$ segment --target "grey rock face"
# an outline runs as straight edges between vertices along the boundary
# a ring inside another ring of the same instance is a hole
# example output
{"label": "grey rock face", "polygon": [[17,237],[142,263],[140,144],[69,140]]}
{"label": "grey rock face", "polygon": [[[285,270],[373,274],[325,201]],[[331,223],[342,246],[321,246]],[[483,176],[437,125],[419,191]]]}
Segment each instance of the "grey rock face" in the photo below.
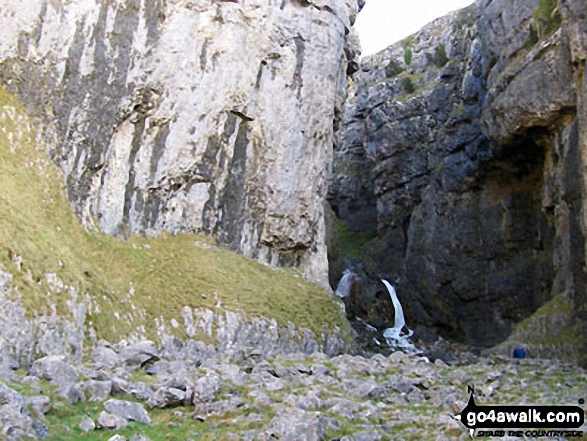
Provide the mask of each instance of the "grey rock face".
{"label": "grey rock face", "polygon": [[366,265],[353,262],[360,276],[347,302],[347,312],[381,329],[393,325],[393,308],[382,285],[368,282],[382,275],[396,286],[409,325],[436,328],[443,335],[476,345],[489,346],[505,340],[519,322],[556,297],[555,304],[575,305],[573,314],[557,312],[555,317],[536,319],[531,330],[515,334],[532,345],[538,353],[579,357],[577,342],[585,340],[579,331],[573,348],[567,341],[545,346],[544,337],[556,332],[554,322],[563,328],[586,319],[581,311],[587,297],[583,290],[584,269],[576,263],[584,257],[583,204],[585,188],[578,180],[586,136],[583,106],[585,89],[580,64],[586,57],[583,19],[586,5],[565,1],[550,17],[550,27],[539,21],[537,0],[486,0],[437,20],[411,37],[364,61],[355,76],[339,136],[334,165],[335,176],[328,196],[335,213],[354,230],[378,232],[365,254]]}
{"label": "grey rock face", "polygon": [[19,1],[5,1],[0,8],[0,79],[19,91],[21,98],[55,121],[55,133],[62,143],[53,147],[52,155],[66,174],[68,194],[86,225],[97,225],[108,234],[201,232],[217,235],[220,242],[246,255],[268,263],[299,267],[308,278],[325,284],[327,272],[323,211],[333,140],[333,123],[344,99],[347,58],[355,56],[346,36],[359,7],[357,0],[329,0],[325,2],[271,1],[224,2],[134,1],[125,8],[114,1],[74,1],[64,5],[37,1],[22,9]]}
{"label": "grey rock face", "polygon": [[[33,362],[40,354],[52,356],[65,356],[73,361],[81,361],[84,336],[84,329],[86,314],[86,305],[83,300],[77,298],[77,293],[73,291],[74,295],[70,304],[70,312],[73,319],[65,319],[55,314],[29,319],[25,310],[19,301],[10,298],[9,294],[14,293],[11,282],[12,275],[0,269],[0,361],[11,369],[18,367],[30,369]],[[66,378],[73,374],[66,368]],[[59,371],[59,364],[54,368]]]}
{"label": "grey rock face", "polygon": [[555,34],[536,43],[531,42],[530,26],[538,26],[534,21],[533,14],[537,7],[536,2],[528,1],[505,2],[500,0],[494,0],[485,7],[479,23],[481,37],[487,62],[490,67],[488,78],[488,94],[483,106],[482,122],[484,132],[494,141],[501,146],[511,144],[512,138],[525,135],[525,131],[533,127],[549,127],[560,117],[561,113],[576,106],[576,95],[570,49],[564,29],[560,28]]}
{"label": "grey rock face", "polygon": [[[86,321],[86,311],[90,302],[88,296],[78,300],[75,290],[69,305],[73,320],[55,315],[28,318],[20,301],[13,299],[12,275],[0,269],[0,364],[0,378],[13,378],[13,370],[21,367],[30,371],[32,375],[29,380],[36,383],[32,386],[38,389],[38,378],[46,379],[61,386],[77,383],[80,373],[86,377],[108,382],[111,378],[98,373],[97,369],[118,369],[124,367],[140,368],[143,363],[147,362],[143,369],[154,374],[181,374],[185,369],[184,358],[197,365],[216,360],[221,355],[229,359],[236,359],[254,351],[267,357],[302,351],[308,353],[318,350],[334,355],[354,348],[337,330],[322,334],[322,343],[317,343],[317,336],[307,329],[296,329],[292,323],[280,327],[274,319],[251,318],[231,312],[217,313],[207,309],[184,308],[183,318],[186,332],[194,326],[198,329],[193,337],[216,341],[215,345],[192,339],[183,343],[166,333],[164,328],[158,329],[159,343],[141,339],[135,343],[123,341],[115,345],[100,340],[92,349],[92,370],[85,368],[78,370],[85,338],[92,337],[91,324]],[[172,364],[166,360],[150,362],[164,356],[174,358]],[[124,393],[153,394],[149,391],[135,391]],[[116,383],[113,388],[118,392]]]}

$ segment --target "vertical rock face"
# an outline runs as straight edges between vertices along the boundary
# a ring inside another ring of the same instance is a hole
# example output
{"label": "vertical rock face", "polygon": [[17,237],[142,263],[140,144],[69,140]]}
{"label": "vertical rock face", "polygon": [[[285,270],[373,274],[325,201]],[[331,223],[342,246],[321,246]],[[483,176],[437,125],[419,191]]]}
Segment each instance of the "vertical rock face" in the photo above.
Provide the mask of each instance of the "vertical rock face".
{"label": "vertical rock face", "polygon": [[[487,346],[506,340],[515,325],[546,303],[564,305],[564,318],[538,320],[540,329],[515,334],[528,343],[535,336],[534,353],[580,357],[587,301],[584,291],[584,200],[586,196],[583,177],[585,147],[585,24],[586,4],[574,1],[550,2],[485,0],[435,21],[416,34],[363,61],[347,105],[334,162],[335,173],[329,196],[333,209],[352,229],[377,229],[378,237],[369,247],[364,263],[355,262],[367,275],[382,275],[395,283],[405,307],[407,320],[440,329],[441,333],[469,343]],[[365,303],[358,310],[374,324],[389,325],[393,309],[381,294],[383,287],[364,284]],[[545,337],[567,332],[567,341],[546,342]]]}
{"label": "vertical rock face", "polygon": [[77,0],[69,2],[38,0],[25,2],[8,0],[0,5],[0,77],[54,126],[54,133],[59,140],[50,153],[66,174],[68,195],[86,225],[97,225],[108,234],[205,232],[237,251],[267,263],[299,267],[311,280],[326,281],[326,252],[324,242],[323,202],[331,162],[335,111],[341,108],[345,95],[345,37],[359,8],[356,0],[299,1],[295,0],[185,0]]}

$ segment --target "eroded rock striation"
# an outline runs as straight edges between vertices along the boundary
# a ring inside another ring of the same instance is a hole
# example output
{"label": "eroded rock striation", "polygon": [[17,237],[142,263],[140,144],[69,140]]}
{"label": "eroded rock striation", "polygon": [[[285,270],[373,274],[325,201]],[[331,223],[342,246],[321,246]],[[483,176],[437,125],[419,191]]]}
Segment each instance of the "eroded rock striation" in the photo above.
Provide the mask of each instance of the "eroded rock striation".
{"label": "eroded rock striation", "polygon": [[[517,329],[514,337],[531,346],[534,354],[582,357],[585,338],[585,291],[584,152],[587,148],[585,112],[586,5],[576,0],[558,2],[479,0],[472,6],[437,20],[416,34],[363,61],[360,70],[354,77],[335,156],[333,184],[328,197],[336,214],[355,230],[377,231],[378,236],[368,249],[361,271],[368,275],[386,277],[395,284],[406,311],[407,321],[441,330],[441,334],[486,347],[505,340],[518,322],[543,309]],[[355,311],[374,325],[389,326],[394,311],[380,286],[371,285],[364,279],[362,299],[354,300]]]}
{"label": "eroded rock striation", "polygon": [[18,92],[21,99],[52,123],[59,142],[52,146],[51,156],[66,174],[68,196],[86,225],[97,226],[108,234],[204,232],[218,237],[219,242],[245,255],[267,263],[298,267],[312,280],[325,284],[327,269],[324,235],[323,205],[332,154],[333,124],[345,98],[345,72],[353,51],[344,47],[360,3],[355,0],[187,1],[150,1],[78,0],[70,2],[35,0],[23,7],[20,1],[4,1],[0,7],[0,79]]}

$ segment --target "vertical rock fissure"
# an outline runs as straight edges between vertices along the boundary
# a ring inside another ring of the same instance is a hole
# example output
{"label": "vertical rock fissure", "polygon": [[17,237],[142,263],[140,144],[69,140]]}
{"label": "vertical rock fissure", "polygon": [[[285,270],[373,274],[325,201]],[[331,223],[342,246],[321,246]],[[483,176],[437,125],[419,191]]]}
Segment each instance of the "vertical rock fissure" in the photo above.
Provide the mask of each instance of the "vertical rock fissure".
{"label": "vertical rock fissure", "polygon": [[249,143],[248,137],[250,129],[247,121],[242,120],[239,126],[234,146],[233,155],[229,167],[230,172],[226,186],[223,191],[221,198],[220,206],[222,213],[221,225],[219,229],[218,236],[221,243],[225,243],[235,250],[239,250],[240,244],[241,233],[245,219],[246,190],[245,184],[247,155],[247,147]]}
{"label": "vertical rock fissure", "polygon": [[305,42],[303,38],[299,35],[294,37],[294,41],[296,50],[296,62],[295,69],[292,82],[292,89],[297,91],[297,98],[300,103],[302,100],[302,93],[303,83],[302,72],[304,64],[305,48]]}
{"label": "vertical rock fissure", "polygon": [[132,231],[132,226],[130,223],[130,213],[132,206],[132,200],[135,193],[135,176],[136,178],[135,163],[137,155],[143,143],[141,143],[145,127],[146,122],[144,117],[142,117],[134,123],[135,129],[132,141],[130,153],[128,160],[129,166],[129,170],[128,181],[125,188],[123,215],[121,224],[119,227],[119,234],[122,234],[126,236]]}
{"label": "vertical rock fissure", "polygon": [[[564,190],[563,199],[569,204],[569,241],[570,249],[568,253],[570,259],[568,271],[570,278],[569,283],[566,288],[574,307],[572,315],[573,322],[567,324],[570,328],[577,327],[585,329],[584,325],[587,321],[587,283],[585,251],[585,240],[581,226],[584,200],[581,196],[580,189],[584,187],[582,182],[584,178],[581,172],[581,161],[579,147],[579,135],[578,120],[572,126],[569,142],[569,148],[565,160],[565,167],[568,171],[563,182]],[[585,349],[586,345],[585,340],[585,331],[580,335],[575,335],[579,340],[579,347]],[[587,359],[586,352],[582,352],[581,359],[582,364],[587,365]],[[571,346],[574,342],[568,342]]]}

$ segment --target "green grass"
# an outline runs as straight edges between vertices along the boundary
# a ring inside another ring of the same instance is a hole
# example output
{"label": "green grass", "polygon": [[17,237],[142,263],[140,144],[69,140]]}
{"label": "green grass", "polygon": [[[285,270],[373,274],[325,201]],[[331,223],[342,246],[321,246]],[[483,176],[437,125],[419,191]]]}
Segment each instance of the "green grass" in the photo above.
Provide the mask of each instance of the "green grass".
{"label": "green grass", "polygon": [[[265,415],[266,419],[252,422],[245,420],[235,423],[232,420],[241,413],[247,413],[239,410],[231,411],[222,416],[211,417],[202,422],[192,418],[193,408],[186,408],[182,407],[165,409],[149,409],[148,412],[151,419],[150,425],[130,421],[127,427],[117,430],[96,430],[85,434],[78,426],[84,417],[92,418],[96,423],[100,413],[103,409],[103,404],[85,402],[53,409],[46,416],[47,423],[50,428],[50,434],[46,439],[50,441],[76,441],[81,439],[89,441],[103,441],[117,433],[129,440],[134,435],[142,435],[152,440],[165,441],[183,441],[190,438],[195,438],[203,440],[216,440],[229,439],[229,435],[244,432],[255,429],[260,429],[266,425],[272,415],[270,412]],[[178,410],[184,415],[177,415]],[[129,397],[120,397],[124,400]]]}
{"label": "green grass", "polygon": [[340,247],[342,256],[346,258],[357,259],[361,258],[372,240],[376,238],[377,234],[374,232],[371,233],[353,229],[347,226],[345,222],[337,219],[336,227],[337,241]]}
{"label": "green grass", "polygon": [[434,63],[438,68],[442,67],[448,63],[449,59],[446,52],[445,48],[443,44],[439,44],[435,47],[435,51],[433,57]]}
{"label": "green grass", "polygon": [[411,35],[401,41],[401,45],[404,50],[404,60],[407,66],[411,65],[413,54],[412,50],[416,42],[415,35]]}
{"label": "green grass", "polygon": [[400,43],[403,49],[406,50],[411,49],[415,46],[416,42],[416,34],[413,34],[403,39]]}
{"label": "green grass", "polygon": [[404,71],[404,69],[396,60],[392,59],[391,59],[387,65],[385,69],[386,77],[388,78],[392,78],[398,75],[402,72]]}
{"label": "green grass", "polygon": [[424,90],[432,85],[432,83],[428,84],[425,81],[425,73],[411,73],[404,71],[397,77],[400,82],[402,89],[400,93],[397,97],[397,100],[401,102],[405,102],[412,98],[421,94]]}
{"label": "green grass", "polygon": [[[88,317],[100,338],[117,341],[144,325],[149,337],[154,337],[153,324],[155,318],[163,316],[171,332],[170,320],[174,318],[181,323],[181,311],[184,306],[241,312],[248,317],[271,317],[281,324],[291,322],[314,331],[319,340],[322,331],[342,327],[348,334],[348,327],[326,292],[305,280],[293,270],[275,270],[229,251],[214,247],[212,238],[187,234],[175,236],[163,234],[155,238],[132,236],[126,241],[83,229],[64,194],[64,180],[59,170],[48,160],[40,133],[16,98],[0,88],[0,267],[11,273],[23,305],[30,314],[50,313],[53,304],[60,315],[69,315],[66,303],[72,296],[67,292],[50,294],[45,274],[54,273],[67,285],[89,296],[92,305]],[[23,264],[19,270],[12,260],[17,255],[21,256]],[[196,242],[207,246],[197,246]]]}
{"label": "green grass", "polygon": [[410,77],[408,76],[401,79],[402,90],[403,89],[407,95],[415,92],[416,89]]}
{"label": "green grass", "polygon": [[453,25],[453,30],[458,32],[465,28],[469,28],[475,24],[476,7],[475,3],[458,11],[456,20]]}
{"label": "green grass", "polygon": [[407,49],[404,54],[404,60],[405,62],[408,66],[411,65],[413,54],[411,49]]}
{"label": "green grass", "polygon": [[557,0],[541,0],[538,7],[533,14],[535,23],[537,27],[537,33],[540,38],[548,38],[561,27],[563,20],[562,14],[559,10]]}
{"label": "green grass", "polygon": [[532,347],[538,348],[543,347],[556,348],[562,357],[576,356],[579,363],[587,365],[587,356],[581,353],[582,343],[582,324],[576,320],[574,324],[562,328],[560,323],[573,323],[573,308],[572,303],[562,292],[542,306],[533,314],[516,325],[508,340],[502,345],[506,345],[510,342],[522,341]]}

